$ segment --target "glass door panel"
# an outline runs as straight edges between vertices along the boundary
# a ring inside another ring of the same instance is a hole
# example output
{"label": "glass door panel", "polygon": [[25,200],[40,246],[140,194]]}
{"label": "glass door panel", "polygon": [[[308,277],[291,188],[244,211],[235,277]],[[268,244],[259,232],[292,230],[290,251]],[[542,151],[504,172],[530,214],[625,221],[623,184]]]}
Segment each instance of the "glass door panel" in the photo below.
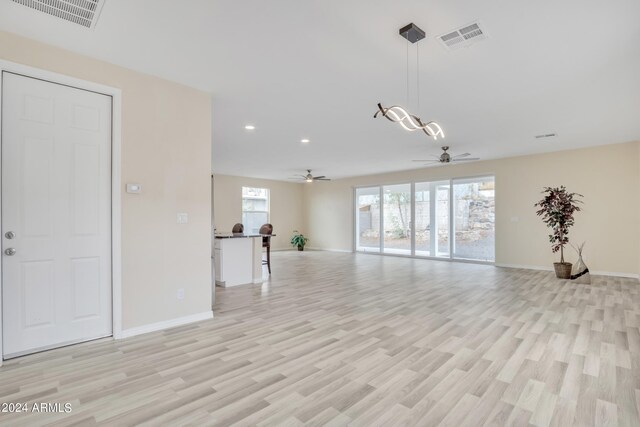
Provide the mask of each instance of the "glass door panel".
{"label": "glass door panel", "polygon": [[356,250],[367,252],[380,252],[380,187],[371,187],[367,188],[356,188]]}
{"label": "glass door panel", "polygon": [[432,184],[428,183],[415,183],[415,210],[414,214],[415,222],[415,256],[431,256],[432,243],[431,240],[431,200]]}
{"label": "glass door panel", "polygon": [[434,196],[435,202],[433,207],[435,211],[433,215],[434,219],[433,224],[434,228],[433,232],[434,248],[432,252],[432,256],[439,257],[449,257],[450,253],[449,228],[450,204],[449,203],[449,192],[450,186],[449,181],[433,182],[435,195]]}
{"label": "glass door panel", "polygon": [[454,258],[487,261],[495,261],[495,179],[491,177],[453,180],[454,214],[454,226],[455,234],[453,254]]}
{"label": "glass door panel", "polygon": [[383,186],[383,218],[384,236],[383,247],[385,253],[411,255],[411,184],[402,184],[398,185]]}

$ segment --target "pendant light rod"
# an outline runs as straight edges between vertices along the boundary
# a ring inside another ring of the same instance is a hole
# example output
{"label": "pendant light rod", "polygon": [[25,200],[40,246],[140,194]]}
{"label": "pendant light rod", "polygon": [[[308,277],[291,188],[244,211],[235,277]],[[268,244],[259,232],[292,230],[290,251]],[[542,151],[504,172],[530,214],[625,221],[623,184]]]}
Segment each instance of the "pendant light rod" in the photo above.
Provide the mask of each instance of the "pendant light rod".
{"label": "pendant light rod", "polygon": [[419,56],[420,58],[419,51],[419,44],[416,44],[416,81],[417,103],[417,107],[418,113],[420,110],[420,67]]}
{"label": "pendant light rod", "polygon": [[406,46],[406,104],[409,108],[410,106],[410,86],[409,79],[410,81],[409,74],[409,41],[407,41]]}

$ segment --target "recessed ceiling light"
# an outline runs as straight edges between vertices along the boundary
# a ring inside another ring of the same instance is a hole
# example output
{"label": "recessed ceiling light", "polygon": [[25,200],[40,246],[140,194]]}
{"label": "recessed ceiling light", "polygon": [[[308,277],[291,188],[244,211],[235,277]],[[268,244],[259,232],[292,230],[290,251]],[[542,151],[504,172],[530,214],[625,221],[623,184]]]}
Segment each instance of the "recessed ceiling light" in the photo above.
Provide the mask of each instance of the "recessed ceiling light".
{"label": "recessed ceiling light", "polygon": [[245,129],[248,130],[255,130],[255,126],[253,125],[245,125]]}
{"label": "recessed ceiling light", "polygon": [[301,143],[309,143],[310,141],[309,139],[305,138],[303,139],[301,139]]}

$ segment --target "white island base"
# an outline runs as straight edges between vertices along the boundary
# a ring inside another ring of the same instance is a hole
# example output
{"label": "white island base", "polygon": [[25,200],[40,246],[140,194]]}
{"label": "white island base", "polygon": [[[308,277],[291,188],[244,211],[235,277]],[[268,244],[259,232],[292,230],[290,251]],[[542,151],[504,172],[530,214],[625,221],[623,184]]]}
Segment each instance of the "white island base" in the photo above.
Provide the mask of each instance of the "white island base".
{"label": "white island base", "polygon": [[263,279],[262,258],[262,235],[216,235],[214,242],[214,258],[216,277],[216,285],[223,287],[237,286],[237,285],[262,283]]}

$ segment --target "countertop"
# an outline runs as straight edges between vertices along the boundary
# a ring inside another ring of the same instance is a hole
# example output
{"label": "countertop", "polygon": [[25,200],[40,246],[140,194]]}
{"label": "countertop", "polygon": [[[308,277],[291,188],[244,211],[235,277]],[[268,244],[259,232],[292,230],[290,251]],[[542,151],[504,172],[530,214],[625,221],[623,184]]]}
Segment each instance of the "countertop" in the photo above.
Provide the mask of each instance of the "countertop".
{"label": "countertop", "polygon": [[274,234],[268,235],[256,234],[234,233],[217,233],[213,236],[217,239],[236,238],[247,238],[258,237],[277,236]]}

